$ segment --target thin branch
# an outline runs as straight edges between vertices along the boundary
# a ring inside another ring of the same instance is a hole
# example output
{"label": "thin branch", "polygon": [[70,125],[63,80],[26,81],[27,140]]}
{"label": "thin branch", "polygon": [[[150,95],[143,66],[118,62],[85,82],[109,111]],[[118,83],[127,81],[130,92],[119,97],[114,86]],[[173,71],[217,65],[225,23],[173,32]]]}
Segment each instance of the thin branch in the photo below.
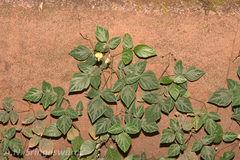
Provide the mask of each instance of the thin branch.
{"label": "thin branch", "polygon": [[206,105],[203,101],[190,97],[189,98],[199,102],[204,104],[205,109],[207,112],[207,108]]}
{"label": "thin branch", "polygon": [[[161,75],[158,80],[160,82],[161,79],[164,74],[167,70],[170,65],[170,60],[171,52],[166,55],[169,55],[168,60],[168,64],[165,69]],[[162,59],[164,57],[163,55]]]}
{"label": "thin branch", "polygon": [[235,32],[234,40],[233,41],[231,55],[231,59],[230,59],[227,72],[226,76],[225,80],[226,78],[225,85],[226,87],[227,83],[227,79],[229,74],[230,68],[232,62],[234,49],[235,44],[236,36],[238,32],[238,28],[239,20],[238,18],[237,24],[237,28]]}

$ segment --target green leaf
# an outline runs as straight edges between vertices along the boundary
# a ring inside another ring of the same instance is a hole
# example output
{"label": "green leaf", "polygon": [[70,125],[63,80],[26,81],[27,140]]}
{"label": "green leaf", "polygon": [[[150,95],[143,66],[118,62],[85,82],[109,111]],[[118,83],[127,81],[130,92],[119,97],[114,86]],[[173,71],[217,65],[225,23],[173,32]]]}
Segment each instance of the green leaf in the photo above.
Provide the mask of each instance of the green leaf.
{"label": "green leaf", "polygon": [[[95,51],[99,52],[104,53],[108,52],[108,47],[106,43],[98,42],[95,46],[94,51]],[[105,59],[103,58],[100,60],[104,60],[104,65],[105,63]],[[100,62],[103,63],[103,61]],[[99,63],[98,61],[97,63]]]}
{"label": "green leaf", "polygon": [[122,132],[123,132],[123,126],[119,123],[117,123],[113,125],[108,131],[109,133],[114,134],[118,134]]}
{"label": "green leaf", "polygon": [[134,47],[134,51],[137,56],[141,58],[147,58],[153,56],[157,54],[152,48],[146,45],[142,44],[139,44],[141,45],[136,45],[138,46]]}
{"label": "green leaf", "polygon": [[166,97],[168,98],[163,102],[165,103],[165,107],[162,107],[165,108],[166,107],[168,111],[168,112],[165,113],[170,113],[171,109],[172,111],[175,105],[175,101],[170,97]]}
{"label": "green leaf", "polygon": [[16,128],[14,127],[10,128],[7,132],[6,130],[5,137],[9,139],[13,138],[16,132]]}
{"label": "green leaf", "polygon": [[239,85],[240,84],[236,81],[232,79],[227,79],[227,83],[229,90],[233,90],[235,86]]}
{"label": "green leaf", "polygon": [[183,67],[182,62],[180,59],[175,65],[174,68],[174,73],[180,75],[181,75],[183,71]]}
{"label": "green leaf", "polygon": [[238,113],[234,112],[231,116],[233,118],[238,121],[240,121],[240,112],[236,112]]}
{"label": "green leaf", "polygon": [[118,64],[118,67],[119,69],[123,69],[125,66],[124,62],[122,61],[124,60],[120,60]]}
{"label": "green leaf", "polygon": [[214,153],[215,153],[214,149],[209,146],[204,146],[202,149],[200,154],[203,159],[206,160],[213,160],[214,158]]}
{"label": "green leaf", "polygon": [[112,125],[119,123],[121,124],[121,122],[118,116],[113,116],[110,118]]}
{"label": "green leaf", "polygon": [[43,94],[43,92],[39,89],[35,88],[31,88],[31,89],[27,91],[27,92],[23,97],[23,99],[33,102],[38,102],[41,98]]}
{"label": "green leaf", "polygon": [[150,92],[150,93],[143,95],[142,97],[146,102],[151,104],[158,103],[160,99],[159,95],[158,94],[154,92]]}
{"label": "green leaf", "polygon": [[62,95],[62,97],[65,93],[64,89],[58,86],[57,87],[53,87],[54,91],[59,95]]}
{"label": "green leaf", "polygon": [[188,131],[190,131],[191,130],[193,126],[192,125],[191,120],[187,120],[189,121],[185,121],[182,126],[183,130]]}
{"label": "green leaf", "polygon": [[44,154],[45,155],[52,155],[53,153],[54,145],[53,147],[53,142],[51,140],[43,138],[43,139],[40,140],[39,144],[39,148],[40,152]]}
{"label": "green leaf", "polygon": [[0,121],[4,124],[8,122],[9,118],[9,114],[5,111],[0,111]]}
{"label": "green leaf", "polygon": [[123,68],[124,72],[126,75],[131,73],[135,73],[135,69],[133,65],[129,65]]}
{"label": "green leaf", "polygon": [[11,97],[7,97],[3,99],[2,102],[2,106],[5,110],[9,112],[9,111],[13,109],[14,105],[14,99]]}
{"label": "green leaf", "polygon": [[144,151],[141,155],[141,160],[147,160],[147,157],[145,152]]}
{"label": "green leaf", "polygon": [[232,102],[232,106],[239,106],[240,104],[240,95],[239,97],[240,93],[240,85],[236,85],[233,90]]}
{"label": "green leaf", "polygon": [[149,70],[146,72],[141,74],[139,82],[140,87],[144,90],[152,90],[160,88],[160,86],[156,77],[155,73]]}
{"label": "green leaf", "polygon": [[58,96],[57,99],[56,104],[56,108],[60,107],[62,103],[64,98],[62,97],[64,96]]}
{"label": "green leaf", "polygon": [[146,67],[147,61],[141,61],[139,62],[138,62],[134,64],[133,63],[134,70],[135,68],[135,73],[138,74],[142,74]]}
{"label": "green leaf", "polygon": [[220,120],[222,118],[215,112],[210,112],[209,111],[208,116],[214,120]]}
{"label": "green leaf", "polygon": [[184,144],[184,132],[182,130],[178,130],[178,132],[177,130],[175,134],[177,142],[180,144]]}
{"label": "green leaf", "polygon": [[101,82],[101,75],[95,75],[90,77],[90,82],[92,86],[96,89],[98,89],[99,86]]}
{"label": "green leaf", "polygon": [[181,87],[187,90],[187,82],[185,82],[178,85],[182,86]]}
{"label": "green leaf", "polygon": [[96,28],[95,35],[98,41],[103,42],[107,42],[107,41],[109,37],[109,33],[107,29],[103,27],[97,25]]}
{"label": "green leaf", "polygon": [[196,140],[193,144],[191,150],[191,151],[196,152],[200,150],[202,148],[203,144],[200,140]]}
{"label": "green leaf", "polygon": [[225,158],[228,160],[232,159],[235,155],[235,152],[229,151],[226,152],[225,151],[223,155],[224,157]]}
{"label": "green leaf", "polygon": [[55,103],[57,99],[57,94],[54,92],[46,92],[43,96],[40,102],[40,104],[42,104],[45,110],[50,104],[51,104]]}
{"label": "green leaf", "polygon": [[215,137],[211,135],[206,135],[208,136],[203,136],[201,139],[201,140],[203,144],[204,145],[208,145],[212,143],[215,138]]}
{"label": "green leaf", "polygon": [[175,137],[174,131],[171,129],[164,129],[161,135],[160,142],[161,143],[172,143],[174,141]]}
{"label": "green leaf", "polygon": [[116,150],[109,147],[108,149],[107,147],[107,150],[105,154],[105,160],[121,160],[121,156],[119,152]]}
{"label": "green leaf", "polygon": [[88,74],[92,74],[90,73],[94,70],[94,66],[88,64],[84,62],[81,62],[77,64],[79,69],[83,72]]}
{"label": "green leaf", "polygon": [[202,120],[206,120],[201,117],[201,120],[200,117],[197,116],[195,117],[191,120],[192,125],[195,129],[196,131],[200,129],[205,122]]}
{"label": "green leaf", "polygon": [[100,92],[99,89],[91,88],[91,90],[86,94],[89,98],[93,98],[98,97],[100,96]]}
{"label": "green leaf", "polygon": [[240,77],[240,66],[238,66],[238,68],[237,72],[239,77]]}
{"label": "green leaf", "polygon": [[76,111],[71,108],[67,108],[65,112],[65,115],[72,119],[74,119],[78,118],[78,115]]}
{"label": "green leaf", "polygon": [[173,83],[168,87],[168,91],[170,95],[171,95],[174,100],[177,100],[178,97],[180,92],[180,87],[177,85]]}
{"label": "green leaf", "polygon": [[30,124],[34,121],[35,121],[36,118],[35,117],[33,113],[28,113],[24,118],[22,123],[25,124]]}
{"label": "green leaf", "polygon": [[122,133],[118,135],[117,140],[117,144],[121,150],[125,153],[129,148],[132,142],[132,139],[131,138],[127,133],[123,132]]}
{"label": "green leaf", "polygon": [[133,46],[133,42],[131,36],[127,33],[126,32],[123,38],[123,44],[122,44],[124,49],[131,49]]}
{"label": "green leaf", "polygon": [[206,130],[210,135],[213,135],[215,131],[217,126],[216,125],[216,121],[215,123],[212,119],[208,118],[210,119],[207,119],[206,124],[205,122],[204,127]]}
{"label": "green leaf", "polygon": [[22,132],[23,135],[29,138],[32,138],[33,137],[33,133],[32,133],[31,129],[26,127],[26,128],[23,129]]}
{"label": "green leaf", "polygon": [[109,118],[113,116],[114,112],[113,111],[110,107],[106,106],[105,105],[105,110],[104,115]]}
{"label": "green leaf", "polygon": [[69,54],[76,59],[80,61],[82,61],[86,59],[91,55],[91,51],[86,47],[82,45],[81,45],[77,47],[72,50]]}
{"label": "green leaf", "polygon": [[235,140],[238,136],[239,135],[235,133],[230,131],[226,131],[228,132],[224,132],[223,135],[223,140],[226,142],[230,142]]}
{"label": "green leaf", "polygon": [[170,123],[169,121],[170,125],[170,128],[174,131],[176,131],[180,129],[179,123],[175,120],[174,119],[170,119]]}
{"label": "green leaf", "polygon": [[18,112],[15,110],[11,110],[9,113],[9,117],[12,124],[16,124],[16,123],[18,120]]}
{"label": "green leaf", "polygon": [[176,144],[171,144],[173,145],[170,145],[168,152],[168,156],[170,157],[178,155],[180,152],[180,146]]}
{"label": "green leaf", "polygon": [[82,101],[79,101],[76,107],[76,110],[80,111],[78,110],[82,111],[84,107],[83,106],[83,105]]}
{"label": "green leaf", "polygon": [[136,82],[137,81],[139,81],[137,80],[141,77],[140,76],[134,73],[129,73],[131,74],[127,74],[124,79],[127,85],[128,84],[132,84]]}
{"label": "green leaf", "polygon": [[9,143],[9,147],[14,153],[23,154],[23,148],[21,140],[17,138],[12,138],[14,139],[11,139]]}
{"label": "green leaf", "polygon": [[125,85],[126,84],[124,80],[122,79],[118,79],[114,84],[112,90],[112,92],[117,92],[121,90],[122,90],[122,89]]}
{"label": "green leaf", "polygon": [[182,75],[175,75],[173,78],[173,82],[179,84],[186,82],[188,80]]}
{"label": "green leaf", "polygon": [[171,77],[168,76],[163,78],[160,80],[160,83],[164,84],[168,85],[166,84],[171,84],[172,82],[172,81]]}
{"label": "green leaf", "polygon": [[42,136],[43,133],[46,127],[46,126],[45,122],[44,122],[40,120],[36,120],[32,125],[31,128],[34,133],[38,135]]}
{"label": "green leaf", "polygon": [[132,60],[133,56],[133,51],[130,49],[124,49],[122,52],[122,59],[125,64],[129,64]]}
{"label": "green leaf", "polygon": [[127,123],[124,127],[124,131],[129,134],[135,134],[139,132],[138,128],[134,125],[130,123]]}
{"label": "green leaf", "polygon": [[159,103],[157,104],[161,110],[161,111],[166,113],[167,115],[172,109],[173,108],[169,108],[172,106],[168,104],[165,99],[161,98],[163,99],[160,99]]}
{"label": "green leaf", "polygon": [[214,136],[215,138],[213,142],[216,143],[216,144],[221,142],[222,140],[223,129],[222,128],[220,124],[216,123],[216,127],[217,125],[215,132],[214,131]]}
{"label": "green leaf", "polygon": [[189,99],[184,97],[179,97],[175,103],[175,105],[177,109],[178,110],[182,112],[188,113],[192,113],[193,111],[193,109],[191,103]]}
{"label": "green leaf", "polygon": [[97,97],[93,99],[88,103],[87,107],[88,109],[88,113],[90,117],[92,123],[94,123],[96,119],[97,119],[104,114],[105,110],[105,104],[103,100],[99,97]]}
{"label": "green leaf", "polygon": [[219,106],[224,106],[224,107],[229,105],[232,101],[232,92],[230,90],[223,88],[219,88],[219,89],[215,91],[208,101],[209,102],[215,104]]}
{"label": "green leaf", "polygon": [[145,117],[147,122],[154,122],[160,118],[161,118],[161,112],[160,108],[156,105],[150,105],[152,106],[148,106],[145,110]]}
{"label": "green leaf", "polygon": [[121,41],[121,37],[115,37],[111,39],[110,39],[108,43],[108,44],[111,49],[115,49],[119,44]]}
{"label": "green leaf", "polygon": [[57,125],[58,124],[54,123],[52,124],[45,129],[43,133],[43,136],[52,137],[60,137],[62,134],[57,127]]}
{"label": "green leaf", "polygon": [[96,144],[94,140],[89,140],[85,141],[81,146],[80,149],[80,155],[81,157],[87,155],[91,154],[95,149],[96,145]]}
{"label": "green leaf", "polygon": [[205,74],[205,72],[193,66],[192,66],[188,68],[184,71],[183,75],[187,80],[191,81],[195,81],[199,79],[199,78]]}
{"label": "green leaf", "polygon": [[39,119],[44,119],[48,114],[44,111],[37,111],[36,114],[36,118]]}
{"label": "green leaf", "polygon": [[56,108],[51,111],[50,110],[50,114],[52,114],[54,116],[61,116],[65,113],[64,108],[60,107],[59,107],[57,108]]}
{"label": "green leaf", "polygon": [[6,138],[3,138],[1,141],[1,150],[2,152],[6,152],[8,148],[10,140]]}
{"label": "green leaf", "polygon": [[141,127],[142,123],[140,119],[138,118],[134,118],[132,124],[138,129],[138,133],[141,129]]}
{"label": "green leaf", "polygon": [[29,144],[29,148],[36,147],[34,146],[38,145],[41,139],[41,137],[34,134],[32,138],[30,139]]}
{"label": "green leaf", "polygon": [[133,118],[132,114],[125,114],[124,117],[126,123],[132,123],[133,122]]}
{"label": "green leaf", "polygon": [[101,93],[101,97],[108,102],[116,102],[117,101],[115,96],[114,93],[108,88],[104,88],[106,89],[103,89]]}
{"label": "green leaf", "polygon": [[146,119],[143,119],[142,122],[141,126],[143,130],[147,133],[151,133],[155,132],[159,130],[159,128],[156,123],[157,122],[150,122],[148,123]]}
{"label": "green leaf", "polygon": [[61,116],[59,119],[58,117],[57,123],[56,123],[59,130],[65,135],[72,125],[72,121],[68,116],[65,115]]}
{"label": "green leaf", "polygon": [[136,96],[136,94],[134,90],[133,90],[131,86],[128,85],[126,86],[121,90],[120,95],[121,99],[127,107],[129,107],[131,103],[132,103]]}
{"label": "green leaf", "polygon": [[108,132],[108,131],[111,126],[111,120],[108,118],[102,118],[98,120],[97,119],[96,126],[96,132],[95,130],[96,134],[97,135]]}
{"label": "green leaf", "polygon": [[73,77],[72,77],[69,89],[69,92],[72,92],[81,91],[88,88],[90,84],[90,76],[88,74],[84,73],[76,73],[76,75],[75,73]]}
{"label": "green leaf", "polygon": [[133,115],[137,118],[141,118],[144,112],[144,105],[141,105],[135,109]]}
{"label": "green leaf", "polygon": [[79,136],[79,131],[76,129],[72,127],[71,128],[67,133],[67,139],[70,141],[75,137]]}
{"label": "green leaf", "polygon": [[72,154],[72,149],[71,148],[67,148],[61,151],[58,159],[61,160],[68,160],[68,159]]}
{"label": "green leaf", "polygon": [[43,92],[48,93],[46,92],[51,92],[52,91],[52,87],[50,83],[47,83],[47,82],[43,80],[42,84],[42,88]]}
{"label": "green leaf", "polygon": [[187,160],[198,160],[198,158],[195,152],[191,152],[191,149],[187,148],[184,152],[184,156],[187,158],[189,159]]}
{"label": "green leaf", "polygon": [[71,145],[73,150],[75,154],[79,151],[81,147],[84,142],[83,138],[80,136],[76,136],[78,137],[74,137],[71,141]]}

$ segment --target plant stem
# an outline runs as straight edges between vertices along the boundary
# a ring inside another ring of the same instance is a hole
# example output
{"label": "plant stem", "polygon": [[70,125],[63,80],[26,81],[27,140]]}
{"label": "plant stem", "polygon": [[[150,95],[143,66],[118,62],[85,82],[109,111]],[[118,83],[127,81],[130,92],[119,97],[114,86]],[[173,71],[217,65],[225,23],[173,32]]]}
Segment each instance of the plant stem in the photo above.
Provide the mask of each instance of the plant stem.
{"label": "plant stem", "polygon": [[203,103],[206,111],[207,111],[207,109],[206,105],[203,101],[190,97],[189,98],[199,102]]}
{"label": "plant stem", "polygon": [[158,80],[159,83],[161,79],[164,74],[167,70],[170,65],[170,58],[171,52],[166,55],[169,55],[168,60],[168,64],[165,69],[161,75]]}

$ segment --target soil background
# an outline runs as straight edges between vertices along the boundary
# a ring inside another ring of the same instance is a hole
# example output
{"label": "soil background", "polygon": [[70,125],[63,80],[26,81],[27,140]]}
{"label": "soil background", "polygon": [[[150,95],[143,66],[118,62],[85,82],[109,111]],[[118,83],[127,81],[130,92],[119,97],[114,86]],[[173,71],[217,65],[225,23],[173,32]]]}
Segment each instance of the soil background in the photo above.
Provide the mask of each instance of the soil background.
{"label": "soil background", "polygon": [[[67,92],[73,75],[80,72],[77,66],[78,61],[67,53],[79,45],[84,45],[92,50],[90,43],[82,38],[79,32],[91,39],[92,43],[96,45],[95,31],[96,25],[107,28],[111,38],[116,36],[123,37],[126,32],[132,36],[134,46],[141,44],[147,44],[157,52],[157,56],[147,59],[147,69],[155,71],[157,78],[161,75],[168,63],[168,53],[174,54],[170,59],[169,74],[173,73],[175,62],[179,60],[183,61],[184,70],[190,66],[194,66],[206,72],[204,76],[197,81],[189,83],[188,91],[191,97],[205,102],[209,111],[217,111],[221,117],[220,123],[223,127],[224,132],[233,131],[240,134],[240,129],[238,124],[230,118],[232,113],[232,107],[219,108],[206,102],[218,88],[226,87],[226,77],[239,81],[237,74],[237,68],[240,63],[240,58],[233,59],[239,55],[240,45],[240,34],[239,13],[233,9],[228,12],[223,9],[217,13],[210,10],[208,17],[205,13],[204,7],[192,6],[181,9],[170,8],[169,16],[166,16],[161,8],[152,9],[153,3],[143,3],[138,11],[137,1],[52,1],[44,1],[41,8],[41,1],[12,1],[0,1],[0,99],[10,96],[22,102],[15,101],[15,110],[24,111],[28,110],[27,102],[22,100],[23,95],[32,87],[41,88],[42,80],[50,83],[53,87],[60,86]],[[168,146],[160,146],[159,142],[162,130],[168,128],[169,118],[174,118],[175,109],[169,116],[162,114],[161,120],[157,123],[160,129],[157,133],[150,135],[142,132],[133,138],[131,147],[127,153],[121,155],[125,157],[128,153],[140,154],[145,151],[147,158],[152,159],[167,156]],[[84,140],[92,139],[88,133],[88,129],[91,124],[87,112],[87,104],[90,100],[83,94],[75,94],[71,95],[65,94],[74,108],[81,99],[84,105],[83,115],[74,122],[78,127]],[[38,152],[38,147],[27,151],[28,139],[17,133],[15,137],[23,139],[25,158],[32,159],[57,159],[58,155],[48,158],[42,157]],[[233,144],[221,143],[217,149],[216,160],[226,151],[233,150],[236,154],[234,159],[240,159],[240,154],[238,146],[238,139]],[[65,136],[58,139],[52,139],[55,151],[60,151],[71,145]],[[47,126],[58,120],[51,117],[49,113],[54,106],[47,108],[48,117],[44,120]],[[191,99],[193,108],[199,110],[203,107],[203,103]],[[29,112],[21,112],[19,116],[18,124],[22,123],[24,116]],[[43,110],[42,106],[38,104],[33,104],[34,111]],[[203,129],[196,135],[200,139],[206,133]],[[122,104],[113,107],[115,112],[121,111]],[[120,52],[122,48],[120,44],[114,53]],[[118,56],[114,60],[116,65],[122,56]],[[188,147],[196,140],[191,138]],[[9,159],[18,159],[10,155]],[[8,128],[12,127],[9,121]],[[133,62],[138,60],[135,56]],[[68,106],[65,102],[63,106]]]}

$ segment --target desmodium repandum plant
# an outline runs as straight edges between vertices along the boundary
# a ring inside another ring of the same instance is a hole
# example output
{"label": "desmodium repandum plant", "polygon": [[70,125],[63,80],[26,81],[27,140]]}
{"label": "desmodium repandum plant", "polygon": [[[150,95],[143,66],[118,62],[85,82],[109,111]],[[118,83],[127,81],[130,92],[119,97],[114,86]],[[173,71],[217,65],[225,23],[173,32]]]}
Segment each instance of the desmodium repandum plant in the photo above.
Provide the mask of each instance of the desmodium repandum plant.
{"label": "desmodium repandum plant", "polygon": [[[111,145],[114,141],[122,152],[126,153],[132,144],[132,136],[141,132],[150,133],[158,132],[159,130],[157,123],[161,117],[162,112],[167,115],[176,107],[175,119],[170,119],[169,127],[161,132],[160,143],[170,143],[168,151],[168,157],[160,157],[159,160],[189,160],[198,159],[197,154],[206,160],[213,160],[215,155],[215,151],[210,144],[219,144],[222,140],[226,142],[231,142],[240,136],[232,131],[223,132],[222,126],[215,121],[220,121],[220,116],[215,112],[208,112],[204,102],[205,108],[198,111],[192,108],[190,100],[190,94],[187,90],[188,85],[188,81],[192,82],[197,80],[203,76],[205,72],[193,66],[184,70],[181,59],[174,66],[174,75],[168,75],[167,70],[170,64],[166,68],[158,79],[152,70],[145,70],[147,62],[145,59],[157,55],[155,51],[147,45],[141,44],[134,47],[131,36],[127,33],[122,37],[114,37],[109,40],[109,34],[107,29],[97,26],[95,33],[98,42],[93,48],[93,52],[86,47],[81,45],[72,50],[69,54],[79,61],[78,66],[81,72],[74,75],[71,80],[68,93],[75,92],[80,93],[89,90],[86,94],[89,99],[87,106],[87,111],[92,124],[89,129],[89,133],[92,139],[84,141],[80,134],[80,130],[74,122],[82,115],[83,104],[80,100],[76,107],[72,108],[70,101],[65,97],[65,91],[60,87],[53,87],[44,80],[42,84],[42,89],[32,88],[23,96],[23,99],[29,102],[29,113],[23,118],[22,125],[18,125],[18,112],[14,109],[14,99],[10,97],[6,97],[2,102],[2,110],[0,113],[0,120],[5,126],[9,120],[13,126],[8,131],[4,125],[0,129],[1,146],[0,155],[0,159],[8,159],[9,148],[13,156],[17,156],[26,158],[26,149],[37,147],[42,155],[47,156],[54,156],[54,145],[50,138],[58,138],[65,135],[71,144],[71,148],[67,148],[61,151],[59,158],[61,160],[69,159],[74,160],[78,159],[121,160],[121,153]],[[214,93],[208,102],[221,106],[227,106],[232,102],[234,112],[232,117],[240,122],[240,111],[238,107],[240,102],[240,88],[238,82],[228,79],[228,84],[229,90],[221,88]],[[144,152],[140,155],[129,154],[124,160],[144,160],[148,158]],[[232,159],[236,153],[229,151],[224,153],[220,159]],[[31,105],[38,102],[42,105],[45,111],[38,111],[36,113]],[[52,117],[57,118],[57,122],[46,126],[43,119]],[[198,139],[197,132],[203,125],[207,135]],[[118,112],[114,111],[112,106],[122,102],[123,106]],[[122,56],[116,68],[113,64],[115,56]],[[121,41],[123,50],[119,53],[112,53],[119,45]],[[29,138],[29,143],[25,145],[21,141],[22,137]],[[131,65],[134,53],[139,61]],[[136,106],[136,101],[142,103],[146,103],[150,106],[144,108],[143,104]],[[196,139],[193,144],[189,144],[191,136]],[[117,80],[112,84],[112,77],[115,73]],[[48,114],[49,106],[55,107],[50,111],[51,117]],[[189,120],[185,120],[185,114],[193,118]],[[21,134],[21,139],[14,138],[16,134]],[[68,103],[67,107],[61,104],[64,100]],[[138,88],[142,91],[137,95],[135,94]],[[105,145],[107,149],[103,152],[101,147]],[[240,72],[240,68],[238,68],[238,75]],[[105,73],[109,73],[107,78]]]}

